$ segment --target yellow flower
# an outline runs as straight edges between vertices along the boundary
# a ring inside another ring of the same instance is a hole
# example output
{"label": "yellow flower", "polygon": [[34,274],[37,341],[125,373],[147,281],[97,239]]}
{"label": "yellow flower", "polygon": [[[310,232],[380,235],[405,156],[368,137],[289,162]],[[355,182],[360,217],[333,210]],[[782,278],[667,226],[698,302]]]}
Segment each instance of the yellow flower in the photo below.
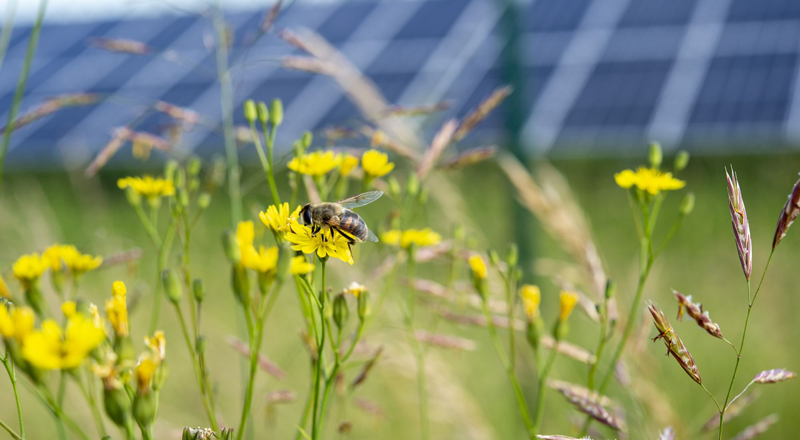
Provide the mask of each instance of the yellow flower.
{"label": "yellow flower", "polygon": [[98,308],[95,304],[91,303],[89,305],[89,311],[92,321],[95,325],[96,326],[101,326],[101,319],[100,314]]}
{"label": "yellow flower", "polygon": [[619,173],[615,174],[615,180],[618,186],[625,188],[630,188],[635,185],[639,189],[647,192],[652,195],[656,195],[662,191],[675,190],[685,187],[685,181],[674,178],[670,172],[663,172],[659,170],[651,168],[640,167],[635,172],[632,170],[625,170]]}
{"label": "yellow flower", "polygon": [[117,184],[120,189],[132,188],[138,195],[153,199],[165,196],[170,196],[175,194],[175,188],[172,181],[161,178],[154,178],[150,176],[142,177],[126,177],[118,180]]}
{"label": "yellow flower", "polygon": [[155,371],[158,367],[158,363],[148,353],[140,357],[138,364],[135,369],[135,374],[138,386],[140,391],[144,391],[150,388]]}
{"label": "yellow flower", "polygon": [[316,177],[324,175],[340,165],[342,158],[340,154],[336,154],[332,151],[323,152],[321,151],[315,151],[315,152],[304,154],[298,157],[293,158],[287,165],[289,169],[298,173]]}
{"label": "yellow flower", "polygon": [[382,233],[380,238],[382,242],[388,245],[396,246],[399,245],[402,234],[401,230],[392,230]]}
{"label": "yellow flower", "polygon": [[42,255],[47,261],[53,271],[58,271],[62,269],[63,262],[69,259],[73,259],[75,255],[79,254],[75,246],[69,245],[63,245],[56,243],[45,250]]}
{"label": "yellow flower", "polygon": [[35,315],[33,310],[28,307],[15,307],[10,313],[6,305],[0,305],[0,334],[5,338],[15,338],[20,345],[28,334],[33,331],[35,322]]}
{"label": "yellow flower", "polygon": [[144,339],[145,344],[152,350],[154,355],[160,360],[163,360],[165,357],[165,350],[166,342],[165,337],[163,331],[159,331],[161,330],[155,332],[153,337],[145,336]]}
{"label": "yellow flower", "polygon": [[38,254],[34,253],[34,254],[23,255],[17,259],[12,268],[14,275],[27,290],[44,272],[49,266],[46,260]]}
{"label": "yellow flower", "polygon": [[339,170],[341,175],[346,178],[359,163],[359,158],[355,156],[349,154],[345,154],[342,159]]}
{"label": "yellow flower", "polygon": [[289,203],[284,202],[282,205],[272,205],[265,211],[259,212],[259,217],[265,226],[269,227],[273,232],[280,233],[286,232],[290,222],[298,218],[301,207],[299,205],[294,211],[290,211]]}
{"label": "yellow flower", "polygon": [[473,254],[469,259],[469,264],[474,275],[481,279],[485,279],[487,276],[487,268],[485,263],[482,257],[477,254]]}
{"label": "yellow flower", "polygon": [[252,221],[243,221],[238,223],[236,237],[240,252],[241,258],[240,262],[245,267],[251,267],[252,262],[258,255],[253,243],[255,238],[254,225]]}
{"label": "yellow flower", "polygon": [[11,294],[9,289],[5,281],[2,276],[1,274],[0,277],[0,297],[7,298],[5,299],[9,299],[11,298]]}
{"label": "yellow flower", "polygon": [[366,287],[356,282],[352,282],[350,285],[343,290],[343,294],[351,294],[357,299],[362,292],[368,291]]}
{"label": "yellow flower", "polygon": [[97,268],[102,264],[103,260],[102,256],[93,256],[76,252],[75,254],[69,255],[64,255],[64,262],[73,274],[77,274],[79,275]]}
{"label": "yellow flower", "polygon": [[62,302],[61,311],[62,309],[62,314],[67,318],[69,318],[74,315],[77,311],[77,304],[73,301],[67,301],[63,303]]}
{"label": "yellow flower", "polygon": [[106,390],[121,389],[123,385],[117,370],[117,354],[110,348],[100,350],[100,359],[102,359],[103,363],[98,363],[92,362],[90,369],[95,376],[102,379]]}
{"label": "yellow flower", "polygon": [[352,265],[354,261],[348,244],[348,240],[338,233],[333,236],[327,228],[322,230],[313,236],[310,228],[295,221],[289,225],[289,230],[286,235],[286,239],[292,244],[292,249],[301,251],[307,254],[316,253],[320,259],[327,256],[331,256],[346,262]]}
{"label": "yellow flower", "polygon": [[126,302],[126,294],[127,292],[125,284],[121,281],[115,281],[112,287],[112,298],[106,301],[106,313],[116,335],[125,337],[129,335],[129,327],[128,314]]}
{"label": "yellow flower", "polygon": [[577,293],[562,290],[560,293],[560,310],[559,321],[566,321],[572,312],[574,308],[578,301],[579,297]]}
{"label": "yellow flower", "polygon": [[400,242],[401,248],[409,248],[412,244],[418,247],[431,246],[437,244],[441,241],[441,236],[429,228],[426,228],[421,230],[411,229],[404,231],[401,236]]}
{"label": "yellow flower", "polygon": [[520,289],[519,294],[522,300],[524,311],[529,320],[533,320],[538,314],[541,297],[539,286],[525,284]]}
{"label": "yellow flower", "polygon": [[251,256],[246,267],[261,273],[267,273],[275,270],[277,267],[279,252],[279,248],[275,246],[268,248],[261,246],[258,252]]}
{"label": "yellow flower", "polygon": [[54,320],[48,320],[43,323],[41,329],[26,336],[23,342],[22,354],[25,359],[37,368],[46,370],[61,369],[71,369],[79,366],[89,353],[101,343],[106,337],[104,330],[80,314],[75,314],[68,321],[66,332],[62,332],[60,327]]}
{"label": "yellow flower", "polygon": [[373,177],[381,177],[391,172],[394,168],[394,163],[388,162],[388,155],[377,150],[372,149],[365,152],[362,156],[362,167],[366,175]]}
{"label": "yellow flower", "polygon": [[314,271],[315,265],[307,261],[305,256],[300,255],[293,257],[290,263],[290,273],[293,275],[302,275],[307,274]]}

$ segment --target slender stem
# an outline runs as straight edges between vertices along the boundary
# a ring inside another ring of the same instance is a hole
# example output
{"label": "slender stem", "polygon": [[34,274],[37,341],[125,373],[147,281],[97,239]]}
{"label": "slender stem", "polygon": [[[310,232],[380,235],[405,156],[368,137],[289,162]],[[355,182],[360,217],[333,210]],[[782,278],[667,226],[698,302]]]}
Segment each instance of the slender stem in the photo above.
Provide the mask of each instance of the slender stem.
{"label": "slender stem", "polygon": [[23,437],[19,434],[18,434],[9,426],[4,422],[0,419],[0,427],[1,427],[6,430],[13,439],[18,440],[23,440]]}
{"label": "slender stem", "polygon": [[[92,414],[99,436],[104,437],[107,435],[102,418],[95,400],[92,391],[86,387],[80,379],[80,376],[76,376],[76,381],[83,395],[90,407]],[[91,378],[89,378],[88,383],[91,384]]]}
{"label": "slender stem", "polygon": [[727,412],[727,409],[731,407],[735,401],[741,397],[749,388],[755,382],[753,379],[752,381],[748,383],[744,389],[737,395],[726,404],[725,409]]}
{"label": "slender stem", "polygon": [[17,411],[20,434],[19,435],[21,438],[25,438],[25,431],[21,406],[17,387],[16,368],[10,360],[7,350],[2,362],[8,374],[14,394],[16,407]]}
{"label": "slender stem", "polygon": [[591,364],[589,372],[587,385],[590,390],[594,390],[595,384],[595,379],[598,366],[608,339],[607,334],[608,302],[608,299],[604,297],[603,306],[601,313],[601,323],[600,336],[595,354],[595,361]]}
{"label": "slender stem", "polygon": [[718,402],[712,393],[707,389],[705,385],[701,384],[700,385],[709,396],[711,397],[719,411],[721,412],[722,410]]}
{"label": "slender stem", "polygon": [[[267,177],[273,199],[273,203],[278,206],[281,202],[281,200],[277,190],[277,186],[274,177],[274,165],[273,156],[275,135],[278,127],[274,127],[270,131],[266,121],[262,121],[262,128],[267,148],[267,153],[266,157],[268,166]],[[260,151],[260,156],[264,153]],[[258,143],[259,149],[260,147],[260,143]]]}
{"label": "slender stem", "polygon": [[323,358],[326,335],[326,327],[324,324],[325,319],[324,312],[324,307],[326,299],[326,259],[320,259],[321,267],[321,277],[319,301],[319,310],[321,322],[321,339],[318,347],[316,369],[314,383],[313,415],[312,420],[312,439],[317,440],[319,437],[319,413],[318,413],[320,394],[320,388],[322,373]]}
{"label": "slender stem", "polygon": [[171,249],[177,227],[177,220],[173,219],[168,226],[164,239],[158,251],[156,270],[155,291],[153,306],[149,328],[149,333],[152,334],[156,331],[158,324],[160,315],[162,295],[161,275],[166,266],[167,257]]}
{"label": "slender stem", "polygon": [[[65,397],[66,387],[66,372],[62,370],[59,377],[59,384],[57,398],[57,403],[59,407],[63,407],[63,402]],[[66,430],[64,424],[63,419],[57,417],[57,426],[60,439],[66,439]]]}
{"label": "slender stem", "polygon": [[[537,424],[531,420],[530,413],[526,400],[517,376],[514,370],[504,352],[495,327],[487,301],[482,301],[482,309],[487,323],[487,327],[497,355],[507,374],[515,394],[520,413],[527,428],[529,437],[534,440],[537,428]],[[557,352],[554,348],[553,353]]]}
{"label": "slender stem", "polygon": [[17,84],[14,96],[8,115],[8,119],[0,147],[0,189],[2,189],[2,174],[5,157],[9,148],[11,135],[15,130],[15,122],[24,93],[29,76],[32,63],[37,46],[48,1],[49,0],[41,0],[38,11],[36,21],[30,35],[26,54]]}
{"label": "slender stem", "polygon": [[6,6],[5,17],[0,34],[0,67],[2,67],[11,37],[16,13],[17,1],[15,0],[9,0]]}
{"label": "slender stem", "polygon": [[219,430],[215,414],[208,396],[212,392],[207,387],[207,383],[204,379],[205,374],[201,370],[201,366],[198,360],[196,352],[187,328],[186,322],[181,309],[177,303],[173,305],[177,315],[185,342],[189,351],[192,363],[198,383],[207,415],[212,428],[215,432]]}
{"label": "slender stem", "polygon": [[[414,351],[417,370],[417,387],[419,403],[419,412],[421,435],[421,439],[426,440],[430,438],[429,407],[427,385],[427,379],[425,361],[425,354],[423,349],[415,334],[413,324],[416,306],[416,297],[409,283],[407,299],[408,303],[406,307],[401,304],[401,309],[404,314],[404,322],[410,345]],[[410,246],[407,252],[407,280],[415,280],[416,264],[414,246]]]}
{"label": "slender stem", "polygon": [[539,378],[539,385],[537,393],[537,401],[536,412],[534,422],[534,432],[538,432],[539,428],[541,428],[542,416],[543,418],[545,404],[547,387],[547,378],[557,356],[558,352],[558,340],[550,353],[542,371],[541,372]]}
{"label": "slender stem", "polygon": [[63,411],[62,407],[58,404],[48,390],[42,386],[41,386],[36,390],[40,396],[46,403],[58,419],[63,421],[71,430],[81,438],[85,440],[89,440],[89,438],[77,423]]}

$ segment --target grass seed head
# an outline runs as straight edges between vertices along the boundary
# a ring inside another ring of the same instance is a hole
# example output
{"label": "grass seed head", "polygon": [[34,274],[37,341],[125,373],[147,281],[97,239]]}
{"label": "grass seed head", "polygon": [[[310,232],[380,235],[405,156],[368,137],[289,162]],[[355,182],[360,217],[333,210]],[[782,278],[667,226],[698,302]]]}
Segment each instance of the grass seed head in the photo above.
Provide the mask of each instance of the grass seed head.
{"label": "grass seed head", "polygon": [[668,321],[662,310],[653,304],[649,302],[648,307],[659,335],[652,340],[656,341],[661,337],[668,349],[668,354],[672,355],[691,378],[699,384],[702,384],[702,380],[694,360],[692,356]]}
{"label": "grass seed head", "polygon": [[732,221],[733,230],[735,237],[737,249],[742,267],[745,276],[749,281],[752,270],[752,240],[750,230],[749,223],[738,180],[736,173],[731,168],[731,174],[726,169],[727,186],[729,205]]}
{"label": "grass seed head", "polygon": [[687,297],[676,291],[672,291],[679,304],[678,320],[681,320],[683,315],[684,309],[690,317],[696,321],[698,325],[702,328],[709,334],[720,339],[724,339],[718,324],[712,321],[707,311],[703,311],[701,304],[693,303],[691,296]]}
{"label": "grass seed head", "polygon": [[793,187],[787,201],[782,210],[778,220],[772,246],[773,251],[786,234],[789,228],[800,213],[800,180],[798,180]]}
{"label": "grass seed head", "polygon": [[575,392],[572,387],[562,387],[556,387],[574,407],[580,411],[601,423],[617,431],[625,431],[625,427],[623,422],[607,410],[594,399],[590,396]]}
{"label": "grass seed head", "polygon": [[771,383],[776,383],[784,381],[795,378],[797,376],[794,372],[784,369],[773,369],[769,370],[766,370],[759,373],[754,377],[753,382],[758,383],[766,384]]}
{"label": "grass seed head", "polygon": [[751,440],[759,436],[768,430],[770,426],[778,421],[778,417],[775,413],[766,417],[754,425],[751,426],[742,431],[731,440]]}

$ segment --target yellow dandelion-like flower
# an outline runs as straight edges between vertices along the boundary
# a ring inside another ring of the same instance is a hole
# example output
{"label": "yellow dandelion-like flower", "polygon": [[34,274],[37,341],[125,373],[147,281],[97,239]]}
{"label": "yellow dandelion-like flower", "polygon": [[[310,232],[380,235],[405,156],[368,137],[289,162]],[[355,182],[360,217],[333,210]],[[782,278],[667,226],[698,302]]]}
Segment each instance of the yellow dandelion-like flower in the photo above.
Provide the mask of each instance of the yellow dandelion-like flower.
{"label": "yellow dandelion-like flower", "polygon": [[367,175],[371,177],[381,177],[391,172],[394,168],[394,163],[388,162],[388,155],[377,150],[372,149],[365,152],[362,156],[361,163],[362,161],[362,168]]}
{"label": "yellow dandelion-like flower", "polygon": [[368,291],[366,287],[356,282],[352,282],[350,285],[343,290],[343,294],[350,294],[357,298],[358,298],[361,293]]}
{"label": "yellow dandelion-like flower", "polygon": [[290,263],[290,273],[293,275],[302,275],[307,274],[314,271],[315,265],[307,261],[305,256],[300,255],[293,257]]}
{"label": "yellow dandelion-like flower", "polygon": [[129,335],[129,327],[128,314],[126,300],[126,289],[125,284],[121,281],[115,281],[112,287],[112,298],[106,301],[106,313],[116,335],[124,337]]}
{"label": "yellow dandelion-like flower", "polygon": [[0,276],[0,297],[6,298],[7,299],[11,299],[11,294],[9,289],[5,281],[2,276],[1,274]]}
{"label": "yellow dandelion-like flower", "polygon": [[0,335],[7,339],[14,338],[21,344],[25,337],[34,331],[35,317],[34,311],[28,307],[16,307],[11,311],[4,305],[0,305]]}
{"label": "yellow dandelion-like flower", "polygon": [[66,265],[72,273],[78,275],[97,269],[102,263],[104,259],[100,256],[94,256],[86,254],[77,253],[70,255],[64,255],[63,258]]}
{"label": "yellow dandelion-like flower", "polygon": [[73,301],[65,301],[61,306],[61,310],[63,315],[67,318],[69,318],[73,316],[77,311],[77,304]]}
{"label": "yellow dandelion-like flower", "polygon": [[63,369],[71,369],[79,366],[92,350],[96,348],[106,337],[104,330],[80,314],[75,314],[69,319],[65,333],[55,321],[49,319],[43,323],[41,330],[33,332],[26,336],[23,342],[22,354],[25,359],[37,368],[46,370]]}
{"label": "yellow dandelion-like flower", "polygon": [[135,370],[135,374],[138,386],[140,391],[144,391],[150,388],[154,376],[159,363],[148,354],[144,354],[140,358]]}
{"label": "yellow dandelion-like flower", "polygon": [[59,271],[62,269],[64,261],[74,259],[75,256],[79,254],[75,246],[71,245],[63,245],[56,243],[45,250],[42,255],[47,261],[53,271]]}
{"label": "yellow dandelion-like flower", "polygon": [[316,234],[312,234],[311,229],[295,221],[290,224],[289,229],[286,235],[286,239],[292,244],[292,249],[301,251],[307,254],[316,253],[320,259],[330,256],[346,262],[352,265],[354,261],[348,244],[348,240],[340,234],[331,234],[329,229],[324,229]]}
{"label": "yellow dandelion-like flower", "polygon": [[282,205],[272,205],[265,211],[259,212],[259,217],[262,222],[274,232],[279,233],[285,233],[287,230],[290,222],[298,218],[301,207],[299,205],[294,211],[290,211],[289,203],[284,202]]}
{"label": "yellow dandelion-like flower", "polygon": [[142,177],[126,177],[118,180],[117,184],[120,189],[130,188],[139,195],[152,199],[167,196],[171,196],[175,194],[175,188],[172,181],[161,178],[154,178],[151,176],[146,176]]}
{"label": "yellow dandelion-like flower", "polygon": [[441,236],[429,228],[425,228],[420,230],[414,229],[410,229],[403,232],[400,241],[401,248],[409,248],[412,244],[418,247],[431,246],[438,244],[441,240]]}
{"label": "yellow dandelion-like flower", "polygon": [[267,273],[276,270],[279,256],[279,250],[277,246],[275,246],[268,248],[261,246],[258,252],[251,255],[251,256],[246,267],[260,273]]}
{"label": "yellow dandelion-like flower", "polygon": [[46,271],[49,266],[48,262],[38,254],[34,253],[34,254],[23,255],[17,259],[12,268],[13,274],[20,282],[24,288],[28,288]]}
{"label": "yellow dandelion-like flower", "polygon": [[237,225],[236,239],[239,247],[241,258],[240,263],[245,267],[251,267],[253,261],[258,255],[254,246],[255,232],[253,221],[242,221]]}
{"label": "yellow dandelion-like flower", "polygon": [[294,157],[287,165],[289,169],[298,173],[316,177],[321,176],[326,174],[340,165],[342,158],[340,154],[336,154],[332,151],[323,152],[321,151],[316,151],[311,153],[305,153],[298,157]]}
{"label": "yellow dandelion-like flower", "polygon": [[566,321],[572,312],[574,308],[578,301],[579,297],[577,293],[562,290],[560,293],[560,308],[559,321]]}
{"label": "yellow dandelion-like flower", "polygon": [[399,245],[402,235],[402,231],[398,230],[391,230],[381,234],[380,238],[382,242],[388,245],[395,246]]}
{"label": "yellow dandelion-like flower", "polygon": [[349,154],[345,154],[342,159],[339,169],[340,174],[344,177],[347,177],[358,164],[359,162],[359,158],[355,156]]}
{"label": "yellow dandelion-like flower", "polygon": [[652,168],[640,167],[635,172],[632,170],[625,170],[619,173],[615,174],[615,180],[618,186],[625,188],[630,188],[635,185],[639,189],[652,195],[656,195],[663,191],[675,190],[683,188],[686,183],[684,181],[674,178],[671,172],[664,172]]}
{"label": "yellow dandelion-like flower", "polygon": [[164,360],[165,356],[166,340],[163,331],[159,331],[161,330],[155,332],[153,337],[145,336],[144,339],[146,346],[150,348],[155,356],[160,360]]}
{"label": "yellow dandelion-like flower", "polygon": [[528,318],[528,319],[533,320],[538,314],[541,297],[539,286],[525,284],[520,289],[519,294],[522,300],[524,312]]}
{"label": "yellow dandelion-like flower", "polygon": [[481,256],[477,254],[473,254],[469,259],[469,264],[472,271],[474,275],[481,279],[487,278],[487,267],[484,260]]}

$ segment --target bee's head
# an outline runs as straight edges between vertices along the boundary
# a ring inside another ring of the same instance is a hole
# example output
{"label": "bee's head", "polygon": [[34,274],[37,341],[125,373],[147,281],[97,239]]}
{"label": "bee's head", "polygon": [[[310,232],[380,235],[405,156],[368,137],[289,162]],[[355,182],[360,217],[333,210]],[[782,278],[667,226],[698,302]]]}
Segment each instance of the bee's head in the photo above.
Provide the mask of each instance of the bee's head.
{"label": "bee's head", "polygon": [[301,222],[305,225],[309,225],[312,223],[311,212],[311,205],[309,204],[305,204],[302,208],[300,212],[300,218]]}

